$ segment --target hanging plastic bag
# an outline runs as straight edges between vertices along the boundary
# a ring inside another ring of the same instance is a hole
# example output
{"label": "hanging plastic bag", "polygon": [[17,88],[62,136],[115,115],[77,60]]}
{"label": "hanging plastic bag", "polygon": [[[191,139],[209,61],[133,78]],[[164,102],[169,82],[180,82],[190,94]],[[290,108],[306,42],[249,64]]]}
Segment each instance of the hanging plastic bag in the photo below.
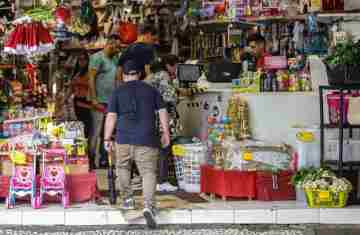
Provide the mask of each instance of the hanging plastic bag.
{"label": "hanging plastic bag", "polygon": [[71,24],[71,9],[64,5],[59,5],[61,6],[57,7],[54,13],[56,20],[58,23],[67,25]]}
{"label": "hanging plastic bag", "polygon": [[84,0],[81,5],[80,12],[80,16],[82,23],[84,23],[90,25],[95,25],[97,22],[97,17],[94,9],[92,6],[92,5],[91,1],[87,0]]}
{"label": "hanging plastic bag", "polygon": [[348,117],[348,122],[353,125],[355,125],[360,124],[360,97],[358,96],[356,97],[349,97],[349,105],[347,117]]}
{"label": "hanging plastic bag", "polygon": [[126,44],[130,44],[136,41],[137,39],[137,25],[134,24],[130,22],[122,22],[124,23],[120,23],[119,30],[119,35],[122,42]]}

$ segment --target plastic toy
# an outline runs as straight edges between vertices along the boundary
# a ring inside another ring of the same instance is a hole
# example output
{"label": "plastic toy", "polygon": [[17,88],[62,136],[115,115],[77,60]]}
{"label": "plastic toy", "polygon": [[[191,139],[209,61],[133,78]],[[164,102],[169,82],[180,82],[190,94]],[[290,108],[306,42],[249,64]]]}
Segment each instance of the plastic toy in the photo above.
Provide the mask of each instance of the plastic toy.
{"label": "plastic toy", "polygon": [[40,199],[38,194],[36,194],[36,154],[32,155],[28,153],[24,154],[18,152],[12,151],[13,169],[13,175],[10,180],[9,193],[8,197],[6,199],[6,207],[9,209],[14,207],[16,203],[16,198],[21,197],[30,196],[31,200],[31,204],[34,209],[40,208]]}
{"label": "plastic toy", "polygon": [[69,193],[66,187],[66,177],[65,173],[67,160],[67,155],[65,149],[51,149],[49,150],[42,150],[41,168],[40,187],[40,194],[39,192],[40,200],[40,206],[43,202],[44,196],[45,193],[51,196],[60,196],[63,207],[66,208],[69,206]]}

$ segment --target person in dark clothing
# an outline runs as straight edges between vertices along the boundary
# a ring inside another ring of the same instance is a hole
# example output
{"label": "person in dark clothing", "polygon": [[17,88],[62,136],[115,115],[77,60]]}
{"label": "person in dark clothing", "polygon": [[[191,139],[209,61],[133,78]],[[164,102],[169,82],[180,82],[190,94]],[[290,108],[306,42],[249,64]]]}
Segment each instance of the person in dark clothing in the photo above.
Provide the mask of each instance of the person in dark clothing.
{"label": "person in dark clothing", "polygon": [[263,69],[264,67],[265,58],[266,56],[270,56],[271,54],[266,51],[266,41],[264,37],[258,34],[254,34],[256,35],[253,35],[248,38],[249,44],[256,59],[256,68],[259,69]]}
{"label": "person in dark clothing", "polygon": [[[89,57],[86,51],[82,51],[78,58],[72,78],[71,83],[72,92],[74,95],[74,106],[75,112],[77,119],[83,123],[84,127],[85,137],[89,140],[92,120],[91,117],[91,103],[88,99],[89,87],[89,80],[88,73]],[[91,162],[89,167],[93,168],[95,163]]]}
{"label": "person in dark clothing", "polygon": [[[132,190],[130,184],[131,162],[135,161],[143,180],[144,208],[143,213],[149,227],[153,228],[156,227],[155,214],[155,195],[157,179],[157,169],[160,146],[165,147],[170,145],[170,137],[168,119],[168,114],[166,110],[166,105],[162,100],[160,93],[154,88],[142,81],[139,81],[141,69],[137,63],[132,60],[128,60],[123,65],[123,78],[124,84],[115,89],[111,97],[105,124],[104,144],[107,151],[112,151],[113,145],[110,139],[116,126],[115,162],[117,179],[119,179],[120,188],[124,195],[123,209],[134,209],[135,207]],[[156,113],[159,113],[160,124],[163,130],[161,138],[159,137],[156,128]]]}
{"label": "person in dark clothing", "polygon": [[157,57],[156,52],[156,45],[158,41],[155,30],[152,26],[146,25],[142,27],[141,26],[138,38],[136,42],[128,46],[121,55],[119,59],[119,74],[121,74],[122,67],[125,62],[129,60],[135,61],[135,62],[139,67],[141,71],[141,79],[145,78],[150,72],[150,66]]}

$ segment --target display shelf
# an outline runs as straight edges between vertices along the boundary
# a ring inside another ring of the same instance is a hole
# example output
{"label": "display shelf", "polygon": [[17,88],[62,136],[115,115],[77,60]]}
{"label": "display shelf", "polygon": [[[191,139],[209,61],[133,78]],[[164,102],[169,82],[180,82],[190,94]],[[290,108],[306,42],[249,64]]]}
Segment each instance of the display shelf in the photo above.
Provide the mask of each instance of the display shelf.
{"label": "display shelf", "polygon": [[245,95],[262,96],[266,96],[266,95],[270,96],[274,96],[297,95],[303,95],[318,96],[318,92],[314,91],[307,91],[287,92],[283,91],[271,92],[254,92],[256,93],[248,92],[240,92],[235,89],[232,88],[232,84],[230,83],[210,83],[210,87],[205,91],[208,93],[219,93],[219,92],[243,94]]}
{"label": "display shelf", "polygon": [[[343,166],[345,167],[350,166],[350,167],[355,166],[360,166],[360,161],[349,161],[347,162],[343,162]],[[339,163],[339,161],[335,160],[327,160],[323,162],[325,163],[325,164],[337,166]]]}
{"label": "display shelf", "polygon": [[[320,118],[320,152],[321,162],[326,164],[325,157],[325,129],[335,128],[339,130],[339,142],[338,147],[339,153],[338,160],[336,161],[340,176],[342,176],[344,163],[343,159],[344,141],[344,129],[350,129],[350,137],[352,132],[352,128],[360,128],[360,125],[354,125],[346,124],[344,118],[345,108],[344,99],[346,91],[351,90],[360,90],[360,84],[353,84],[349,85],[333,85],[319,86],[319,90]],[[339,124],[331,124],[325,123],[324,112],[324,92],[327,90],[334,90],[339,91],[340,95],[339,104],[339,115],[340,117]]]}
{"label": "display shelf", "polygon": [[13,64],[0,64],[0,69],[7,69],[14,68],[17,67]]}
{"label": "display shelf", "polygon": [[[323,128],[331,129],[335,129],[339,128],[339,124],[331,124],[327,123],[323,125],[325,127]],[[343,128],[345,129],[354,128],[360,128],[360,125],[359,125],[343,124]]]}
{"label": "display shelf", "polygon": [[299,15],[297,16],[290,16],[292,17],[286,16],[268,16],[250,17],[243,17],[239,19],[246,21],[247,22],[256,22],[273,21],[302,21],[306,19],[306,16],[304,15]]}
{"label": "display shelf", "polygon": [[340,17],[358,17],[360,16],[360,12],[358,11],[334,11],[330,12],[321,12],[316,15],[321,18],[321,17],[325,18]]}
{"label": "display shelf", "polygon": [[207,20],[205,21],[200,21],[199,20],[198,25],[201,29],[206,31],[207,30],[213,32],[223,32],[227,31],[230,26],[230,28],[245,29],[250,29],[258,25],[259,24],[250,22],[242,21],[237,21],[239,22],[233,21],[227,21],[211,20]]}
{"label": "display shelf", "polygon": [[41,116],[39,116],[28,118],[23,118],[11,120],[6,120],[2,123],[7,124],[16,123],[23,122],[32,121],[44,118],[48,118],[51,116],[45,115]]}

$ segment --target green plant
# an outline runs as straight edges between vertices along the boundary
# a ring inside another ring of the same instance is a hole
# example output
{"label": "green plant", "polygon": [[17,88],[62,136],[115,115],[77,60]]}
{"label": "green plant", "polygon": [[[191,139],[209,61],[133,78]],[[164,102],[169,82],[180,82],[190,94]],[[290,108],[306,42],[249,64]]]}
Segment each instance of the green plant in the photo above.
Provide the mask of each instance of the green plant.
{"label": "green plant", "polygon": [[350,66],[355,65],[359,65],[360,63],[360,46],[359,42],[356,43],[351,40],[348,41],[343,43],[341,43],[337,44],[334,49],[334,52],[325,59],[325,61],[328,65],[332,66],[341,65],[346,65]]}
{"label": "green plant", "polygon": [[344,192],[348,192],[352,190],[352,185],[347,179],[343,178],[338,178],[331,170],[324,168],[319,169],[311,167],[312,168],[304,168],[300,170],[292,177],[291,181],[292,185],[299,188],[303,188],[309,190],[327,190],[335,193]]}
{"label": "green plant", "polygon": [[317,169],[313,167],[309,167],[311,168],[303,168],[296,172],[296,174],[294,174],[291,180],[291,184],[296,187],[302,187],[303,184],[306,178],[311,177],[316,174]]}

